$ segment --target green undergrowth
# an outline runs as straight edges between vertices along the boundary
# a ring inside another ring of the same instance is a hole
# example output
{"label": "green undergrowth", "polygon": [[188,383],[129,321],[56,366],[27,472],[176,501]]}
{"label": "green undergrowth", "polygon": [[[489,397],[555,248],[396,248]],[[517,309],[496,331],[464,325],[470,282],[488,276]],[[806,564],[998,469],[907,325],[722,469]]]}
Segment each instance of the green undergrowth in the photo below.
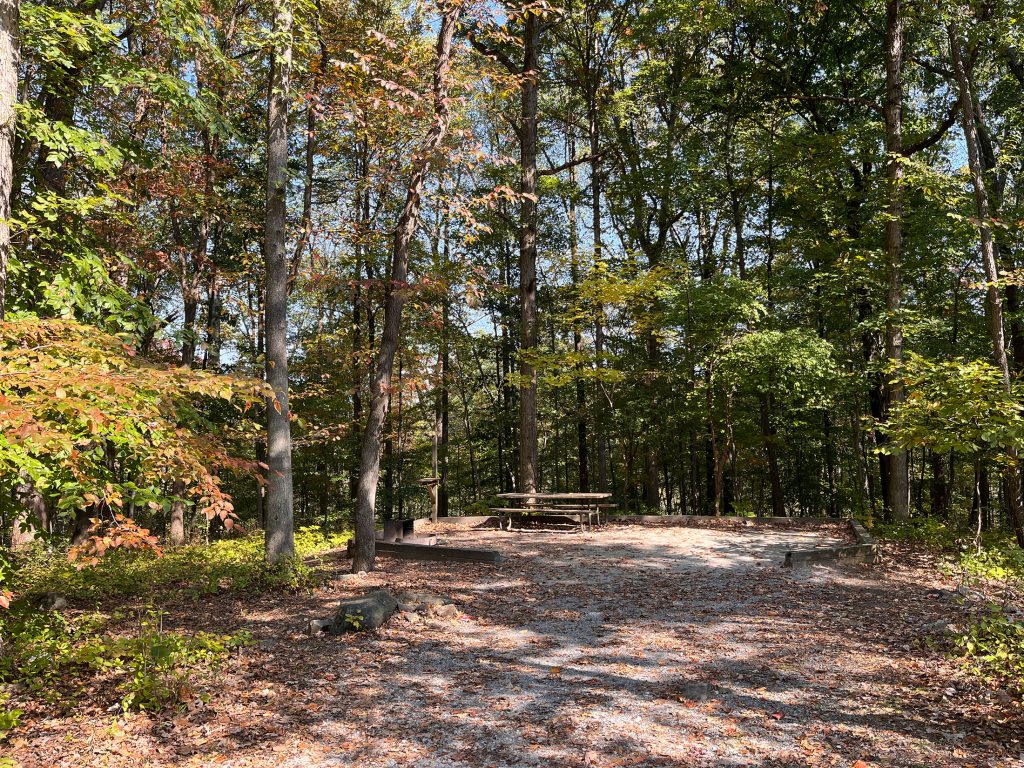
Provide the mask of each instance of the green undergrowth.
{"label": "green undergrowth", "polygon": [[157,710],[206,697],[201,685],[208,675],[226,663],[237,649],[251,642],[251,634],[245,631],[230,635],[201,632],[193,634],[165,631],[162,613],[150,607],[133,615],[127,631],[111,631],[112,623],[123,628],[126,617],[117,613],[107,617],[97,613],[72,616],[56,611],[42,611],[20,600],[0,617],[0,637],[5,651],[0,656],[0,733],[15,728],[23,712],[10,707],[8,700],[14,690],[20,697],[40,700],[51,706],[69,708],[86,694],[112,699],[124,710]]}
{"label": "green undergrowth", "polygon": [[[170,549],[161,556],[148,552],[111,550],[97,565],[78,570],[64,552],[40,547],[0,562],[0,584],[17,597],[8,610],[0,610],[0,738],[17,727],[24,714],[12,701],[44,701],[48,707],[70,707],[83,698],[112,700],[124,710],[156,710],[204,698],[203,681],[252,638],[246,631],[231,635],[167,631],[163,626],[163,614],[150,605],[157,599],[163,604],[225,591],[259,591],[308,588],[316,584],[322,554],[346,545],[349,534],[325,534],[316,528],[303,528],[295,533],[296,555],[290,561],[271,566],[265,562],[263,538],[256,535]],[[93,604],[98,610],[44,610],[40,606],[44,594],[58,595],[75,607]],[[123,605],[143,596],[147,607],[128,611]]]}
{"label": "green undergrowth", "polygon": [[1013,690],[1020,695],[1024,695],[1024,621],[1007,613],[999,606],[992,606],[991,613],[970,623],[953,638],[954,650],[968,668],[991,685],[1005,687]]}
{"label": "green undergrowth", "polygon": [[992,600],[985,615],[972,620],[951,637],[952,651],[971,671],[991,685],[1008,688],[1024,696],[1024,612],[1024,605],[1017,604],[1024,598],[1024,553],[1013,537],[1004,533],[986,532],[976,540],[974,533],[939,521],[925,519],[899,524],[876,525],[873,531],[878,537],[930,546],[941,551],[940,570],[967,586],[981,588]]}
{"label": "green undergrowth", "polygon": [[325,534],[317,528],[308,527],[295,532],[296,556],[291,561],[271,566],[265,562],[263,538],[258,534],[166,550],[162,556],[142,551],[110,551],[97,565],[79,570],[67,558],[63,552],[38,548],[16,561],[10,580],[14,593],[21,596],[56,593],[72,601],[83,601],[138,596],[171,591],[183,597],[196,597],[226,591],[263,591],[276,588],[304,588],[315,583],[317,558],[328,551],[344,546],[351,534]]}

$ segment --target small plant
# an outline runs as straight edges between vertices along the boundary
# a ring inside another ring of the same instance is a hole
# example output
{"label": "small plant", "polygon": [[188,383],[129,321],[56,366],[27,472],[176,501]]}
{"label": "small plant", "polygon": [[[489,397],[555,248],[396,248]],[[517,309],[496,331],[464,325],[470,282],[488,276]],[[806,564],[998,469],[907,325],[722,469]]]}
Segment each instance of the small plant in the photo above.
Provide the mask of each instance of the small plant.
{"label": "small plant", "polygon": [[[0,693],[0,740],[4,739],[10,731],[14,729],[20,721],[23,711],[18,709],[8,709],[7,704],[9,697]],[[0,767],[4,764],[0,761]]]}
{"label": "small plant", "polygon": [[991,684],[1003,684],[1024,694],[1024,623],[1012,619],[1000,610],[994,610],[989,615],[970,625],[955,640],[956,647],[973,671]]}
{"label": "small plant", "polygon": [[92,674],[112,673],[122,708],[154,710],[186,701],[197,696],[198,679],[205,673],[217,667],[237,649],[252,642],[251,634],[243,631],[234,635],[200,633],[194,636],[164,631],[162,613],[151,608],[141,614],[138,632],[128,636],[116,636],[99,631],[106,621],[100,616],[90,616],[72,621],[56,612],[42,612],[20,605],[4,617],[1,635],[6,651],[0,659],[0,682],[18,683],[53,700],[57,682],[62,680],[85,684]]}
{"label": "small plant", "polygon": [[93,600],[135,596],[161,591],[173,591],[180,594],[207,595],[227,591],[261,591],[277,588],[300,589],[309,587],[315,583],[314,567],[303,561],[346,545],[349,534],[326,534],[316,527],[304,527],[295,532],[296,555],[292,562],[271,566],[266,563],[262,538],[257,535],[221,540],[208,545],[186,546],[167,551],[162,558],[150,552],[115,550],[108,553],[93,567],[78,571],[62,552],[36,548],[19,560],[12,576],[15,592],[26,595],[54,592],[75,600]]}

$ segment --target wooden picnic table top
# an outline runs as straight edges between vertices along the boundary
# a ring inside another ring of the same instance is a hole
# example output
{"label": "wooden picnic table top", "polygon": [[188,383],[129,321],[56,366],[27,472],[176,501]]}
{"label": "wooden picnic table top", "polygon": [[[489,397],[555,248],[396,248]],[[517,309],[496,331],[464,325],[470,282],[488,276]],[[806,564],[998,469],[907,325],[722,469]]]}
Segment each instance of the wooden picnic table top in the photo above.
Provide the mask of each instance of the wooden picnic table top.
{"label": "wooden picnic table top", "polygon": [[497,494],[497,498],[508,499],[566,500],[600,500],[610,498],[612,494],[604,492],[598,493],[505,493]]}

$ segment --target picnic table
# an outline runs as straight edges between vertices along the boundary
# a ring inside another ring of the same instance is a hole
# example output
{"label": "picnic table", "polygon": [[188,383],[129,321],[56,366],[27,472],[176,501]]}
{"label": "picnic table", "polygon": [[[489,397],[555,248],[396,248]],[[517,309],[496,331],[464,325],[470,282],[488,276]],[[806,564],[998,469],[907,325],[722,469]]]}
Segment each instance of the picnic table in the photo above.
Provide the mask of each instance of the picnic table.
{"label": "picnic table", "polygon": [[502,529],[511,529],[512,521],[528,517],[537,522],[549,522],[557,524],[574,523],[579,525],[580,529],[589,528],[601,523],[601,513],[615,509],[617,505],[606,503],[612,494],[603,492],[587,493],[506,493],[498,494],[497,498],[508,501],[510,506],[490,508],[490,512],[499,517],[499,524]]}

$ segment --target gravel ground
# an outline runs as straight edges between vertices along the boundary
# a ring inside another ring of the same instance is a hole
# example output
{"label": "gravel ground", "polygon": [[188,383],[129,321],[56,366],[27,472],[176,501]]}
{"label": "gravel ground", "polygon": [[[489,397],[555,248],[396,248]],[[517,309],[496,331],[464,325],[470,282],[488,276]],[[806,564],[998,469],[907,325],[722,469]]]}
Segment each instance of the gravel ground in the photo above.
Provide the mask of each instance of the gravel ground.
{"label": "gravel ground", "polygon": [[[441,526],[437,532],[452,545],[496,548],[506,556],[500,566],[379,559],[379,570],[365,577],[344,577],[341,558],[329,586],[310,596],[269,595],[250,603],[227,595],[173,610],[169,623],[185,629],[251,629],[260,641],[209,687],[210,699],[172,716],[107,717],[97,726],[94,714],[36,720],[29,734],[14,741],[13,757],[26,767],[179,765],[300,767],[331,766],[446,768],[537,766],[657,766],[700,767],[837,766],[1024,767],[1024,722],[1017,702],[1000,707],[940,653],[921,646],[922,627],[958,616],[953,593],[929,564],[901,556],[873,569],[858,565],[791,571],[779,567],[786,549],[844,543],[838,528],[815,532],[762,527],[733,530],[615,526],[588,533],[461,531]],[[341,637],[304,635],[307,620],[329,615],[337,598],[379,587],[427,590],[454,600],[464,615],[445,620],[396,615],[381,631]]]}

